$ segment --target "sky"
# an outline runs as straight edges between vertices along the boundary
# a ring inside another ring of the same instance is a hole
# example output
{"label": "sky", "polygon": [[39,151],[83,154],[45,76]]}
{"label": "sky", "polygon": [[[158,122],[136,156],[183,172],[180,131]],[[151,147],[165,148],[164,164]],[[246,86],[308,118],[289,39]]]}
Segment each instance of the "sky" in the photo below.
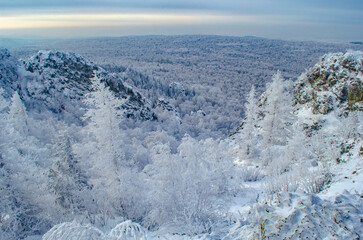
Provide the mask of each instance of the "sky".
{"label": "sky", "polygon": [[347,41],[363,41],[363,0],[226,0],[86,0],[0,0],[0,37],[27,38],[64,38],[142,35],[169,35],[206,34],[236,36],[253,36],[293,40],[311,40],[336,42]]}

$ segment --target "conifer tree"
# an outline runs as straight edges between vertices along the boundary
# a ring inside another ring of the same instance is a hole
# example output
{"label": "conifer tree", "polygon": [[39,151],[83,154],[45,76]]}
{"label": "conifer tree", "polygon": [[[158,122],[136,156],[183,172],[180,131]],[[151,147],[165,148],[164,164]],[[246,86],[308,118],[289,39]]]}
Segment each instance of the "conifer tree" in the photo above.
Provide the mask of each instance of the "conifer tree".
{"label": "conifer tree", "polygon": [[15,92],[12,97],[11,102],[12,102],[10,106],[9,113],[10,122],[16,130],[22,134],[27,134],[28,132],[28,119],[25,107],[18,93],[16,92]]}
{"label": "conifer tree", "polygon": [[121,182],[120,177],[124,163],[124,155],[122,149],[122,136],[120,126],[123,112],[120,106],[126,101],[116,98],[107,86],[100,79],[97,72],[92,80],[93,82],[93,91],[86,95],[85,103],[89,106],[85,114],[84,118],[87,124],[84,128],[85,138],[86,141],[77,146],[77,153],[84,163],[87,175],[93,188],[93,198],[96,202],[98,212],[106,217],[113,215],[122,208],[120,201]]}
{"label": "conifer tree", "polygon": [[87,182],[86,178],[82,172],[78,161],[75,156],[73,152],[71,143],[69,137],[62,137],[57,144],[56,155],[56,161],[52,165],[48,173],[50,190],[56,195],[56,202],[65,212],[65,214],[72,215],[83,213],[81,212],[85,210],[84,202],[84,198],[87,193],[87,191],[90,187]]}
{"label": "conifer tree", "polygon": [[246,110],[245,111],[245,118],[243,124],[242,129],[239,135],[239,145],[241,149],[241,156],[239,156],[243,159],[247,159],[252,158],[255,152],[256,140],[256,130],[255,126],[257,118],[258,111],[257,102],[255,96],[255,88],[256,87],[252,86],[248,96],[247,98],[247,102],[245,106]]}
{"label": "conifer tree", "polygon": [[15,234],[16,238],[25,237],[29,234],[42,230],[48,224],[42,219],[43,211],[46,207],[43,200],[47,199],[47,192],[44,186],[46,181],[44,177],[45,176],[43,167],[45,156],[45,150],[34,137],[29,135],[28,117],[24,106],[17,92],[15,92],[9,107],[9,112],[3,110],[1,116],[0,171],[0,180],[1,184],[0,191],[2,196],[0,205],[1,213],[7,220],[2,222],[1,227],[8,236],[8,239],[12,239],[10,234]]}
{"label": "conifer tree", "polygon": [[294,118],[292,112],[292,105],[290,89],[289,88],[291,84],[283,80],[280,72],[277,72],[273,77],[271,82],[268,86],[265,94],[266,99],[263,105],[263,113],[264,117],[261,124],[262,132],[262,148],[264,152],[263,160],[264,164],[268,164],[272,159],[281,157],[276,147],[277,146],[284,146],[288,143],[288,139],[291,135],[291,125],[293,124]]}

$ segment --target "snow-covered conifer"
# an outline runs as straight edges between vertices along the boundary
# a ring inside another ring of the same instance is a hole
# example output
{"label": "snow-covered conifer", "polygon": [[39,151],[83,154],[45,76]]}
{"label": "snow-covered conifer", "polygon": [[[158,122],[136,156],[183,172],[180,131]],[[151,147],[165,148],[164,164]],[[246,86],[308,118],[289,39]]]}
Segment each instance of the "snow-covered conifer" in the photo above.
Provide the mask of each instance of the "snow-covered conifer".
{"label": "snow-covered conifer", "polygon": [[12,124],[14,128],[22,134],[27,134],[28,130],[27,115],[25,107],[18,93],[16,92],[15,92],[12,97],[9,112],[9,120]]}
{"label": "snow-covered conifer", "polygon": [[123,112],[119,107],[125,102],[115,97],[108,87],[106,87],[104,82],[101,82],[97,72],[94,72],[95,77],[92,79],[93,83],[93,91],[86,95],[85,103],[89,106],[84,117],[87,124],[84,128],[85,137],[83,142],[75,146],[75,150],[78,156],[82,159],[84,167],[93,187],[93,191],[95,201],[98,206],[98,210],[105,216],[111,215],[115,212],[119,211],[118,208],[122,208],[120,201],[121,182],[119,175],[124,164],[124,157],[122,149],[122,136],[120,126]]}
{"label": "snow-covered conifer", "polygon": [[273,76],[272,81],[268,86],[265,95],[266,99],[263,106],[263,111],[264,117],[261,123],[262,133],[262,148],[264,152],[264,164],[268,164],[273,158],[279,158],[280,156],[278,149],[278,146],[282,146],[286,145],[291,134],[291,126],[294,120],[292,112],[292,107],[291,94],[289,90],[290,84],[283,79],[280,72],[278,72]]}
{"label": "snow-covered conifer", "polygon": [[[47,204],[46,199],[48,198],[47,191],[45,186],[46,182],[43,166],[45,165],[46,155],[46,149],[39,143],[35,137],[29,135],[28,126],[28,117],[24,106],[18,94],[14,93],[9,109],[9,113],[2,111],[1,121],[0,159],[1,184],[0,191],[2,196],[0,202],[1,216],[1,226],[4,235],[11,239],[17,239],[20,237],[24,237],[32,233],[42,231],[47,224],[45,220]],[[17,237],[12,238],[12,234]]]}
{"label": "snow-covered conifer", "polygon": [[97,77],[97,73],[95,73],[94,84],[94,91],[88,94],[84,102],[90,106],[85,114],[85,120],[88,121],[86,129],[91,136],[95,138],[97,145],[96,147],[99,155],[99,159],[105,159],[102,161],[109,162],[101,167],[105,168],[109,165],[106,164],[113,164],[112,168],[117,167],[117,165],[122,158],[122,152],[120,148],[121,138],[120,126],[122,118],[122,112],[120,109],[121,106],[126,100],[121,100],[115,97],[108,87],[105,87],[103,82]]}
{"label": "snow-covered conifer", "polygon": [[256,130],[255,126],[258,112],[257,101],[255,97],[255,88],[256,87],[252,86],[248,96],[247,98],[247,102],[245,106],[245,118],[243,124],[242,129],[239,135],[238,142],[239,140],[239,145],[241,149],[241,154],[240,158],[245,159],[251,158],[254,154],[257,141],[256,140]]}
{"label": "snow-covered conifer", "polygon": [[69,137],[62,137],[57,144],[56,154],[56,161],[52,165],[48,173],[50,190],[56,195],[56,202],[65,212],[68,216],[67,217],[72,219],[73,215],[82,213],[85,209],[84,203],[83,199],[87,193],[86,191],[90,188],[77,160],[73,152],[71,143]]}

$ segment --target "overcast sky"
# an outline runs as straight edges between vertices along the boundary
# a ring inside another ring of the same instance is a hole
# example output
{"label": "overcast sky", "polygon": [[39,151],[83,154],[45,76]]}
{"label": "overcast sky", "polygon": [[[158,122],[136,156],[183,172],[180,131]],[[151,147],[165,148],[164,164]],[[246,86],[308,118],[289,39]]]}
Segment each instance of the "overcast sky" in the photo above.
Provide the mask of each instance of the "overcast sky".
{"label": "overcast sky", "polygon": [[12,0],[0,0],[0,37],[83,37],[106,36],[142,35],[159,34],[169,35],[182,34],[211,34],[241,36],[250,35],[273,38],[304,40],[335,41],[363,41],[363,0],[357,0],[267,0],[143,0]]}

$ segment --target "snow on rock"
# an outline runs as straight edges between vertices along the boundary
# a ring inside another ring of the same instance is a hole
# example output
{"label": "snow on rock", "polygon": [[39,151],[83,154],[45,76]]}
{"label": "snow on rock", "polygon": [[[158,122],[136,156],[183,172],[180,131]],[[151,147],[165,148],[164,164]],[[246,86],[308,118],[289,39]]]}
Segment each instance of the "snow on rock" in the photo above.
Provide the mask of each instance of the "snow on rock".
{"label": "snow on rock", "polygon": [[83,114],[76,110],[85,107],[81,101],[87,92],[92,91],[92,80],[96,73],[105,86],[109,86],[111,91],[119,98],[127,99],[122,106],[127,117],[145,120],[155,119],[155,115],[151,111],[147,103],[139,93],[130,87],[125,85],[116,75],[110,74],[97,65],[77,54],[66,52],[39,51],[38,54],[23,62],[24,67],[27,72],[22,75],[27,78],[26,85],[22,87],[24,94],[27,93],[29,105],[39,105],[43,104],[52,111],[64,115],[75,115],[77,119]]}
{"label": "snow on rock", "polygon": [[93,72],[99,68],[79,55],[71,53],[44,51],[40,51],[28,60],[22,62],[23,68],[21,72],[22,79],[21,84],[21,94],[28,109],[31,110],[42,111],[49,110],[55,114],[60,118],[70,122],[78,122],[84,113],[81,109],[86,107],[81,101],[86,92],[91,91]]}
{"label": "snow on rock", "polygon": [[110,74],[97,65],[77,54],[68,52],[39,51],[38,53],[27,60],[23,60],[19,62],[12,58],[9,52],[5,49],[0,51],[0,85],[5,91],[5,95],[12,96],[13,90],[18,90],[28,110],[32,110],[38,112],[51,111],[60,119],[64,120],[69,123],[79,123],[86,107],[83,102],[84,97],[88,92],[93,91],[92,85],[95,72],[101,78],[101,82],[112,91],[115,96],[126,100],[120,107],[122,108],[126,117],[135,119],[146,120],[151,120],[156,119],[156,116],[151,110],[150,104],[144,99],[142,95],[131,87],[124,84],[122,80],[115,74]]}
{"label": "snow on rock", "polygon": [[111,240],[145,240],[147,239],[146,235],[146,231],[144,230],[142,226],[137,223],[132,222],[131,220],[127,220],[127,221],[121,223],[111,230],[108,236]]}
{"label": "snow on rock", "polygon": [[169,101],[164,98],[158,98],[157,105],[159,107],[170,112],[175,112],[177,115],[177,112],[174,106],[171,105]]}
{"label": "snow on rock", "polygon": [[67,222],[56,225],[45,234],[43,235],[42,240],[108,240],[108,239],[105,234],[96,228],[90,225],[82,225],[79,223],[74,221],[72,222]]}
{"label": "snow on rock", "polygon": [[341,108],[341,113],[352,110],[363,110],[363,52],[359,51],[354,52],[350,51],[346,53],[337,53],[324,55],[318,64],[317,64],[300,77],[295,87],[294,97],[295,103],[298,107],[306,105],[310,108],[314,114],[326,114],[337,108]]}
{"label": "snow on rock", "polygon": [[286,193],[278,194],[273,201],[269,202],[260,203],[253,207],[249,214],[232,228],[225,239],[323,239],[358,239],[363,233],[362,223],[363,203],[359,195],[354,195],[347,192],[336,196],[333,202],[329,201],[323,200],[314,194],[306,194]]}
{"label": "snow on rock", "polygon": [[12,96],[13,92],[17,85],[18,76],[17,67],[18,69],[17,62],[11,55],[10,52],[6,49],[0,49],[0,87],[4,89],[4,96],[8,98]]}

